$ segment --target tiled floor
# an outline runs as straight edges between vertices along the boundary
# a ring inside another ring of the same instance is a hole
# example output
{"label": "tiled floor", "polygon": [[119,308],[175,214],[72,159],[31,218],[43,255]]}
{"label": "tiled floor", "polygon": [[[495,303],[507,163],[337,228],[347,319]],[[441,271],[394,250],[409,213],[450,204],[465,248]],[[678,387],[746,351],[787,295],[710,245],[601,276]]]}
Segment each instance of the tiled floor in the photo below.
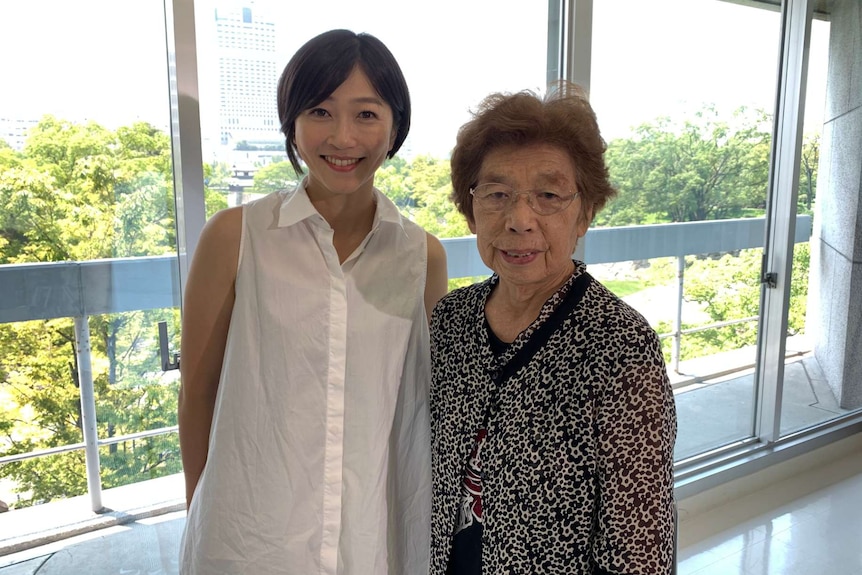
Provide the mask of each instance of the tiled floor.
{"label": "tiled floor", "polygon": [[680,550],[678,575],[823,575],[827,574],[862,575],[862,473],[803,497]]}

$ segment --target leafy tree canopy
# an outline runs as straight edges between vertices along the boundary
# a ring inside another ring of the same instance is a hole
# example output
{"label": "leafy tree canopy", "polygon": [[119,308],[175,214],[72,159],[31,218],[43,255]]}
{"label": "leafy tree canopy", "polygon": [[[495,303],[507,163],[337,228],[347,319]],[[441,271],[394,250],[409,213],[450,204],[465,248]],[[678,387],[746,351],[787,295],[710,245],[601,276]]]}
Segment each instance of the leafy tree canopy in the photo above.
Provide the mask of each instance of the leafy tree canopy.
{"label": "leafy tree canopy", "polygon": [[596,219],[597,225],[609,226],[643,224],[661,222],[679,222],[742,217],[749,214],[748,210],[763,210],[765,203],[770,140],[769,119],[763,111],[741,108],[728,117],[711,106],[707,106],[690,119],[679,121],[663,118],[639,126],[631,137],[614,140],[609,143],[606,158],[612,180],[621,193]]}
{"label": "leafy tree canopy", "polygon": [[[111,131],[91,122],[82,126],[46,115],[32,130],[22,153],[3,147],[0,156],[0,240],[0,263],[40,262],[167,254],[176,252],[170,140],[167,135],[147,123],[137,123]],[[4,454],[23,453],[82,441],[76,345],[71,318],[0,324],[0,420],[11,424],[0,426],[0,447]],[[94,380],[97,395],[99,436],[105,438],[175,423],[176,384],[161,382],[154,338],[156,322],[161,319],[177,324],[178,310],[156,310],[89,317]],[[16,507],[86,492],[83,452],[74,453],[22,461],[0,467],[0,475],[16,482],[21,497]],[[102,482],[107,488],[138,478],[179,471],[180,466],[175,437],[140,440],[103,450]]]}
{"label": "leafy tree canopy", "polygon": [[295,170],[289,161],[277,161],[266,165],[257,170],[254,176],[254,183],[249,192],[262,194],[277,191],[294,188],[302,178]]}

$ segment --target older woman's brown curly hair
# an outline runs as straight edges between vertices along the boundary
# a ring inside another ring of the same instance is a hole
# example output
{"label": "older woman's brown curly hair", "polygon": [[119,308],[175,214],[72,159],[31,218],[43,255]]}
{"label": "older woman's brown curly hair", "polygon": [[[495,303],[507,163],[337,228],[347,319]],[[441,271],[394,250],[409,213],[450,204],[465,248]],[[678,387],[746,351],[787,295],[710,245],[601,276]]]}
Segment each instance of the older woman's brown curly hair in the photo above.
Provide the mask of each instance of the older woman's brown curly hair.
{"label": "older woman's brown curly hair", "polygon": [[492,149],[505,146],[524,146],[534,144],[548,144],[560,148],[571,158],[576,174],[576,185],[585,209],[583,213],[591,220],[617,192],[611,184],[604,160],[606,145],[600,134],[595,114],[583,90],[577,84],[561,81],[553,86],[543,98],[528,90],[512,94],[494,93],[485,98],[474,113],[473,118],[459,129],[456,144],[451,157],[452,200],[467,220],[473,222],[473,210],[470,189],[475,186],[485,157]]}

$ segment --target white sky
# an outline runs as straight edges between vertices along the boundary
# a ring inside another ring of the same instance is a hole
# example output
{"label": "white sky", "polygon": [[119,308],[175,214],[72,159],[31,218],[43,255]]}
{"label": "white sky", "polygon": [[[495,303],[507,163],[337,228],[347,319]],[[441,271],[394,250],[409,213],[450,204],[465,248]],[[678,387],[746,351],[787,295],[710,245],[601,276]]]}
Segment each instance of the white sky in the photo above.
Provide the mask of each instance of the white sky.
{"label": "white sky", "polygon": [[[591,99],[604,132],[613,137],[624,135],[629,128],[661,115],[671,115],[685,109],[696,109],[707,103],[712,103],[729,112],[742,105],[773,111],[779,52],[780,14],[776,11],[759,9],[713,0],[662,0],[658,2],[633,0],[596,0],[594,10],[593,52]],[[812,30],[807,111],[809,121],[822,123],[828,55],[828,24],[815,20]]]}
{"label": "white sky", "polygon": [[[108,124],[125,123],[141,118],[160,124],[168,111],[164,25],[161,2],[150,0],[136,2],[101,0],[66,1],[62,0],[28,0],[24,1],[4,1],[0,13],[0,118],[38,119],[45,112],[71,119],[91,118]],[[122,29],[114,23],[123,21],[134,22],[133,26]]]}
{"label": "white sky", "polygon": [[[743,104],[771,110],[774,99],[779,13],[710,0],[595,0],[591,98],[606,140],[625,135],[631,127],[654,118],[711,103],[729,111]],[[468,118],[468,111],[490,92],[541,88],[545,81],[547,18],[547,1],[441,0],[414,8],[406,16],[403,2],[329,0],[325,3],[272,1],[279,11],[279,52],[285,64],[299,44],[325,29],[342,27],[374,33],[389,46],[401,64],[410,86],[414,110],[411,143],[414,151],[446,155],[453,144],[457,128]],[[162,0],[29,0],[3,3],[0,22],[0,118],[36,119],[48,112],[70,120],[94,119],[112,128],[141,118],[164,128],[168,123]],[[813,28],[807,117],[813,125],[821,122],[827,58],[828,25],[817,20]],[[211,58],[204,45],[212,40],[203,24],[211,20],[213,0],[197,1],[199,59]],[[216,87],[206,84],[205,64],[201,66],[201,106],[205,113],[216,106]],[[203,130],[215,127],[213,117],[202,117]]]}

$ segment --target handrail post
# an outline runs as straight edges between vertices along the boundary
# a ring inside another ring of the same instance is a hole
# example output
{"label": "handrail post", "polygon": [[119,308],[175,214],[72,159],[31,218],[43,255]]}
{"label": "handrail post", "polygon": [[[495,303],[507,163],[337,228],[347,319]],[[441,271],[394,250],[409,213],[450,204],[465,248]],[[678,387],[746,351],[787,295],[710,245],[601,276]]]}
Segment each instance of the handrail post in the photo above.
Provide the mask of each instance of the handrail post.
{"label": "handrail post", "polygon": [[674,322],[673,331],[672,362],[673,368],[676,373],[679,373],[680,361],[680,353],[682,329],[682,316],[684,292],[685,255],[677,256],[677,307]]}
{"label": "handrail post", "polygon": [[82,428],[85,451],[86,468],[88,488],[93,512],[99,513],[103,510],[100,474],[100,461],[97,428],[95,398],[91,357],[90,335],[87,316],[74,318],[74,324],[78,365],[78,376],[81,408]]}

